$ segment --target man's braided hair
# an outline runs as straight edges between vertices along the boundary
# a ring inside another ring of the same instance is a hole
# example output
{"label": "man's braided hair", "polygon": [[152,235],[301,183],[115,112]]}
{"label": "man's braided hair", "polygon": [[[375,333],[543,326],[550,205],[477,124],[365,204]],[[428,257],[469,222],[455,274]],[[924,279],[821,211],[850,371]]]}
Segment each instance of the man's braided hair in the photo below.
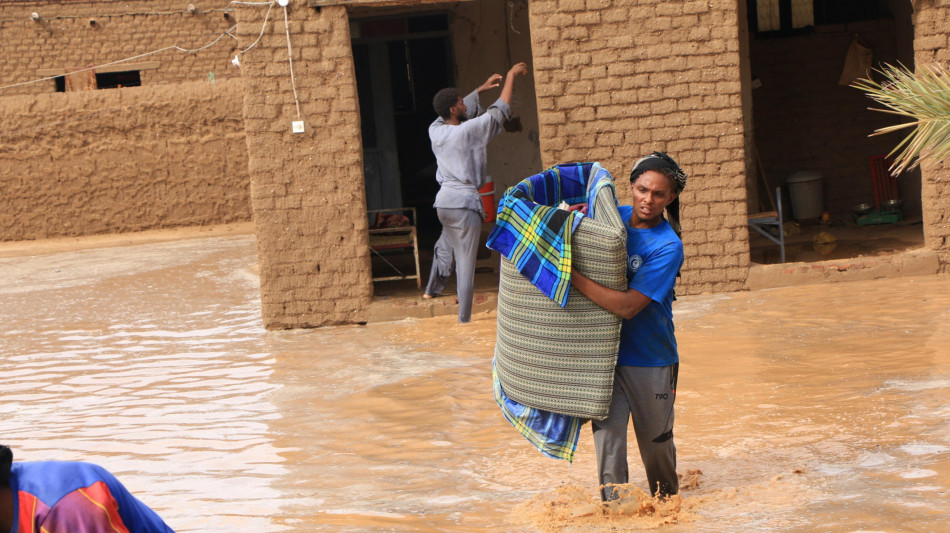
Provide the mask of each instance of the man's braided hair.
{"label": "man's braided hair", "polygon": [[651,154],[642,158],[635,163],[631,172],[630,177],[631,183],[635,182],[638,177],[643,173],[649,170],[658,171],[669,177],[676,185],[677,189],[677,193],[681,191],[685,188],[687,180],[687,175],[667,153],[663,152],[655,151]]}

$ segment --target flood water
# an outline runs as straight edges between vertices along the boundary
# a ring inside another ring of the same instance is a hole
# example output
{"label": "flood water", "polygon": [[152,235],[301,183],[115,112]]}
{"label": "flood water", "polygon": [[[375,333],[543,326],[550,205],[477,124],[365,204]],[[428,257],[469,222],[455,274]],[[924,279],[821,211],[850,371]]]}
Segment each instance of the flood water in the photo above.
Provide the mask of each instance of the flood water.
{"label": "flood water", "polygon": [[[20,460],[83,460],[104,465],[179,532],[522,531],[822,531],[948,531],[950,522],[950,276],[909,278],[805,286],[735,294],[681,297],[674,305],[682,363],[678,389],[676,439],[684,488],[681,501],[654,516],[604,515],[594,506],[596,472],[590,427],[585,425],[573,465],[541,456],[509,426],[492,400],[490,363],[494,345],[495,315],[483,312],[465,326],[448,317],[307,330],[266,332],[261,324],[254,238],[247,235],[0,258],[0,437]],[[632,484],[647,488],[636,450],[631,448]]]}

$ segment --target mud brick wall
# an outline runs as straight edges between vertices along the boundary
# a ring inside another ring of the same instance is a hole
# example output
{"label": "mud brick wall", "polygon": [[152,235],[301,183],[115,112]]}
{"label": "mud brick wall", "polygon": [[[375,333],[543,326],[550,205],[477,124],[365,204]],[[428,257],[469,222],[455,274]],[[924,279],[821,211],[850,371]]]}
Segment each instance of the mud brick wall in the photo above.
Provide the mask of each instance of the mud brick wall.
{"label": "mud brick wall", "polygon": [[792,173],[803,170],[817,171],[823,175],[823,210],[840,215],[850,215],[856,204],[874,201],[869,160],[871,156],[889,153],[898,138],[894,136],[869,136],[874,131],[893,122],[886,114],[867,110],[873,103],[864,93],[847,85],[838,85],[851,41],[855,35],[874,52],[874,68],[880,68],[880,63],[897,64],[897,47],[893,20],[882,19],[874,21],[818,27],[815,34],[792,37],[755,39],[751,45],[752,75],[760,80],[762,86],[753,90],[755,139],[772,189],[783,184]]}
{"label": "mud brick wall", "polygon": [[[480,0],[476,2],[459,2],[452,11],[453,48],[458,72],[457,87],[466,93],[483,83],[490,73],[506,74],[512,63],[524,61],[531,70],[532,57],[528,8],[529,2],[524,1],[508,4],[506,0]],[[535,82],[531,75],[516,78],[512,101],[512,114],[520,119],[524,130],[516,132],[503,131],[488,144],[488,175],[493,178],[497,201],[504,191],[527,177],[544,170],[539,153]],[[501,93],[501,87],[485,92],[481,97],[482,108],[488,108]]]}
{"label": "mud brick wall", "polygon": [[741,290],[748,275],[749,259],[746,219],[745,154],[741,93],[738,7],[735,1],[589,0],[535,0],[529,3],[542,158],[545,165],[574,161],[600,161],[617,179],[621,203],[631,198],[626,178],[635,159],[656,150],[668,151],[691,177],[681,196],[681,215],[686,258],[678,291],[687,294]]}
{"label": "mud brick wall", "polygon": [[[238,42],[227,34],[213,45],[197,52],[187,53],[173,49],[154,54],[149,53],[174,46],[192,51],[209,45],[236,24],[228,2],[216,0],[84,1],[57,0],[47,1],[4,0],[0,5],[0,42],[4,43],[4,60],[0,62],[0,87],[48,78],[50,69],[80,69],[149,54],[122,64],[132,67],[148,62],[148,67],[140,70],[142,86],[206,80],[211,72],[218,80],[239,75],[230,62]],[[0,95],[55,93],[55,81],[44,81],[0,90]],[[193,15],[185,9],[190,2],[197,8]],[[41,16],[41,21],[33,21],[30,16],[34,11]]]}
{"label": "mud brick wall", "polygon": [[[925,244],[937,253],[941,263],[940,270],[946,272],[950,271],[950,205],[950,159],[941,162],[925,161],[922,165],[922,207],[924,227]],[[922,0],[916,4],[916,10],[913,17],[915,28],[915,58],[917,67],[938,62],[946,68],[950,63],[950,8],[950,2],[938,0]]]}
{"label": "mud brick wall", "polygon": [[[244,112],[251,185],[251,198],[258,244],[263,320],[268,329],[309,327],[365,321],[372,291],[359,113],[347,12],[344,7],[310,8],[305,0],[292,0],[288,12],[294,73],[301,120],[305,121],[305,133],[291,133],[297,115],[282,8],[275,6],[259,43],[241,56],[241,67],[244,84]],[[244,48],[251,45],[261,33],[266,7],[237,5],[238,35]]]}
{"label": "mud brick wall", "polygon": [[239,81],[156,86],[0,98],[0,240],[7,241],[128,232],[169,227],[210,225],[250,220],[247,161],[241,106],[243,95]]}

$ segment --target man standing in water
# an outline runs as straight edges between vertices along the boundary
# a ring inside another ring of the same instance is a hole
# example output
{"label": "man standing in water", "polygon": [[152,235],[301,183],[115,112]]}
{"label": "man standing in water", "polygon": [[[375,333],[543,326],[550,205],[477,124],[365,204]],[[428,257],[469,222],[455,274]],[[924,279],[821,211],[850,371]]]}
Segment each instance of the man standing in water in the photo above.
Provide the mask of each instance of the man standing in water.
{"label": "man standing in water", "polygon": [[576,271],[572,272],[572,284],[601,307],[622,317],[621,336],[611,405],[607,419],[592,422],[602,500],[607,501],[619,498],[615,485],[628,483],[627,444],[627,422],[632,418],[640,455],[646,471],[651,494],[665,496],[676,494],[679,489],[673,433],[673,412],[679,361],[672,317],[672,305],[676,276],[684,261],[683,244],[662,213],[685,186],[687,176],[667,153],[656,152],[636,162],[630,175],[634,206],[620,206],[620,213],[627,226],[627,264],[628,290],[620,291],[603,286]]}
{"label": "man standing in water", "polygon": [[459,323],[470,322],[473,297],[474,270],[482,223],[485,218],[479,191],[487,182],[487,159],[486,148],[489,141],[502,130],[504,120],[510,118],[510,107],[513,94],[515,76],[527,74],[527,65],[521,61],[508,71],[500,97],[480,116],[479,94],[498,86],[503,76],[494,73],[479,87],[463,99],[456,88],[444,88],[434,96],[433,105],[439,117],[429,126],[429,134],[437,165],[436,178],[440,185],[434,204],[443,227],[441,240],[451,249],[451,254],[437,254],[433,261],[448,262],[432,269],[435,280],[431,279],[424,297],[435,297],[444,286],[445,275],[451,268],[451,256],[455,257]]}

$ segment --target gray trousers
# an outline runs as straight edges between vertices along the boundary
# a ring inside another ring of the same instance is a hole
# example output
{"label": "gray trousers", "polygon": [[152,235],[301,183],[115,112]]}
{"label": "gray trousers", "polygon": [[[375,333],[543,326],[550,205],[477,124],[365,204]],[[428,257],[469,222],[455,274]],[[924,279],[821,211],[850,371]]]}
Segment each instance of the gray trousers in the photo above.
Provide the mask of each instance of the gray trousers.
{"label": "gray trousers", "polygon": [[[459,305],[458,314],[459,323],[470,323],[473,299],[474,271],[481,230],[482,218],[481,214],[476,211],[468,209],[437,208],[438,217],[443,226],[442,235],[440,241],[444,238],[448,243],[455,261],[456,284]],[[429,285],[434,285],[431,275]],[[434,295],[427,286],[427,293]],[[432,259],[436,262],[437,256]]]}
{"label": "gray trousers", "polygon": [[451,245],[444,231],[435,244],[433,250],[432,265],[428,282],[425,291],[425,293],[431,296],[436,296],[440,294],[445,287],[454,269],[454,257]]}
{"label": "gray trousers", "polygon": [[[678,364],[665,367],[644,367],[622,366],[616,367],[613,395],[608,417],[601,421],[592,421],[592,425],[600,485],[628,483],[627,440],[627,425],[632,416],[635,433],[641,459],[645,468],[651,494],[671,495],[678,493],[679,485],[676,469],[676,453],[673,436],[675,390],[678,373]],[[619,497],[611,487],[603,487],[601,496],[605,502]]]}

